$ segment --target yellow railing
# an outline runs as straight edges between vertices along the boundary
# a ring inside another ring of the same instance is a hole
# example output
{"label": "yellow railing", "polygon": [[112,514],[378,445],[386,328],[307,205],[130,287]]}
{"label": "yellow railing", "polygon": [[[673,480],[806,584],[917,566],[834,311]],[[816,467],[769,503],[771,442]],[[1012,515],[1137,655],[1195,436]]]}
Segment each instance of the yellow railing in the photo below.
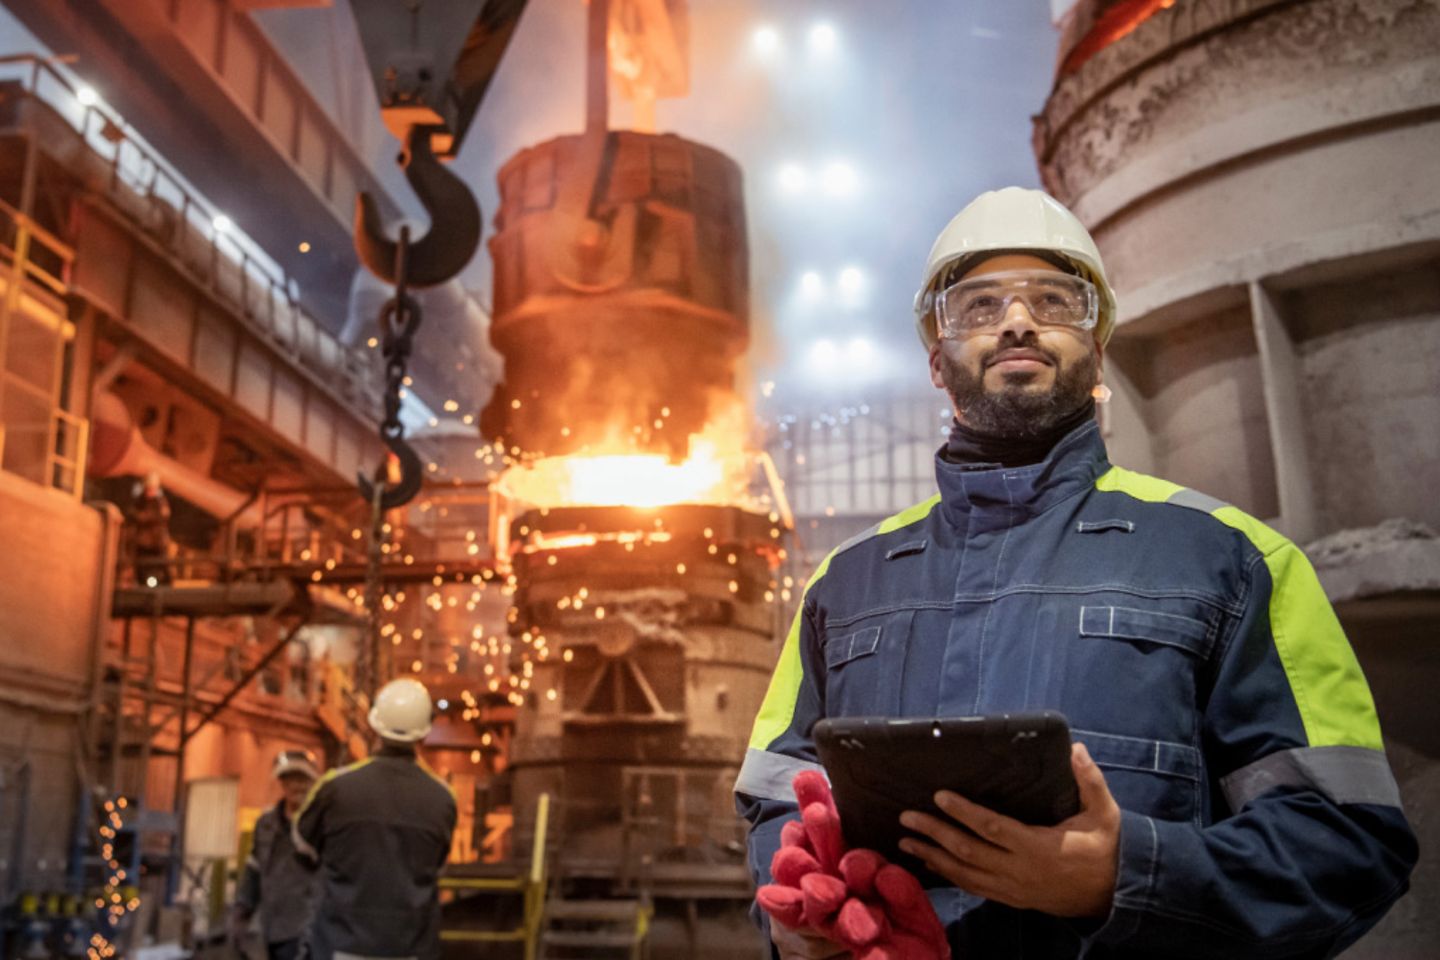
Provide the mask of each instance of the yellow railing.
{"label": "yellow railing", "polygon": [[482,891],[500,893],[519,893],[523,895],[523,915],[519,926],[511,929],[491,930],[441,929],[440,939],[448,941],[487,942],[524,942],[525,960],[535,960],[543,917],[546,892],[546,850],[550,797],[542,792],[537,801],[534,838],[528,872],[514,876],[492,877],[444,877],[439,881],[440,889]]}
{"label": "yellow railing", "polygon": [[58,408],[53,411],[53,424],[50,438],[47,475],[52,485],[78,498],[82,495],[88,446],[89,420]]}
{"label": "yellow railing", "polygon": [[[79,498],[83,489],[85,455],[88,444],[88,421],[64,409],[62,388],[66,350],[76,331],[64,316],[60,300],[65,294],[73,250],[23,213],[0,200],[0,260],[8,269],[3,297],[0,301],[0,420],[14,437],[33,436],[37,449],[27,468],[17,471]],[[20,315],[22,300],[27,297],[53,303],[26,313],[25,322],[53,331],[52,369],[37,386],[13,371],[9,356],[12,328]],[[35,409],[29,412],[4,411],[7,397],[18,401],[27,392]],[[5,462],[4,431],[0,431],[0,463]],[[27,280],[34,284],[27,293]]]}

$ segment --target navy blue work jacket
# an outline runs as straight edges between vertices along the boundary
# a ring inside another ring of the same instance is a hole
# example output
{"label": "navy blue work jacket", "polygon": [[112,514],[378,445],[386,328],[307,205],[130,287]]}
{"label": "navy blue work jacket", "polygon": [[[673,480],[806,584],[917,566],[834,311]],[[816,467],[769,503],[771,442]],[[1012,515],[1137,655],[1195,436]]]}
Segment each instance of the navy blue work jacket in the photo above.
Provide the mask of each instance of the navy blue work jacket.
{"label": "navy blue work jacket", "polygon": [[1092,420],[1068,434],[1042,463],[1020,468],[971,469],[936,458],[940,495],[890,518],[833,551],[814,573],[782,651],[735,787],[739,811],[750,821],[749,858],[757,884],[766,882],[782,823],[797,814],[790,782],[797,771],[817,766],[811,727],[827,715],[957,716],[1051,709],[1061,711],[1102,771],[1122,813],[1117,884],[1109,917],[1072,921],[988,902],[955,888],[930,892],[958,957],[1327,957],[1357,939],[1405,892],[1418,851],[1385,756],[1369,687],[1308,560],[1291,542],[1233,507],[1175,484],[1112,466]]}

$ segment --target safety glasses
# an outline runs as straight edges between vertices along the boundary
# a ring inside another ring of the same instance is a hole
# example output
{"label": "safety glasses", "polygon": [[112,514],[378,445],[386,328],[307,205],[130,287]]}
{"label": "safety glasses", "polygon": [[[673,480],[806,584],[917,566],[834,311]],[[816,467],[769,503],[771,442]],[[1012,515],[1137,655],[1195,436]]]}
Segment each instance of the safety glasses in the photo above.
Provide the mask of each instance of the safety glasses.
{"label": "safety glasses", "polygon": [[1014,301],[1021,301],[1037,323],[1054,326],[1068,326],[1089,331],[1097,325],[1099,310],[1099,294],[1094,284],[1084,278],[1046,270],[1017,270],[993,273],[955,282],[939,292],[935,307],[938,333],[941,338],[956,338],[1000,324]]}

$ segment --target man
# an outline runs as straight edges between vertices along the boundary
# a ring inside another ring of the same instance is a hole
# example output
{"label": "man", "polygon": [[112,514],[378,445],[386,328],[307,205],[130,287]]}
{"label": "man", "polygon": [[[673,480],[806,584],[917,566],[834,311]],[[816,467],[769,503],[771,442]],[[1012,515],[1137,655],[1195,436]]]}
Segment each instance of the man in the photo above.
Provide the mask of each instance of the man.
{"label": "man", "polygon": [[133,526],[134,568],[137,584],[144,586],[167,585],[172,581],[168,564],[171,543],[169,528],[171,509],[163,489],[159,473],[152,470],[146,474],[143,482],[136,484],[132,492],[132,509],[130,519]]}
{"label": "man", "polygon": [[[821,717],[851,715],[950,716],[1056,709],[1069,718],[1082,812],[1054,828],[1026,827],[943,790],[936,799],[946,819],[907,812],[908,849],[954,886],[929,891],[957,957],[1329,957],[1369,929],[1406,889],[1417,851],[1385,756],[1369,689],[1311,566],[1294,544],[1234,508],[1177,485],[1111,466],[1092,413],[1116,306],[1097,249],[1075,216],[1043,192],[1011,188],[981,195],[950,222],[933,247],[915,309],[934,384],[950,395],[957,420],[936,464],[940,493],[833,550],[812,576],[759,715],[736,787],[738,807],[752,824],[748,850],[757,882],[765,883],[782,824],[796,815],[790,779],[816,763],[810,730]],[[781,957],[829,957],[842,952],[818,933],[776,926],[769,931]]]}
{"label": "man", "polygon": [[256,821],[250,855],[243,871],[231,920],[231,940],[239,947],[257,911],[269,960],[295,960],[315,902],[316,872],[299,860],[292,839],[292,821],[319,775],[315,757],[307,750],[283,750],[276,756],[273,773],[282,790],[282,799]]}
{"label": "man", "polygon": [[432,709],[428,691],[416,680],[405,678],[392,681],[379,691],[368,718],[382,745],[373,756],[327,774],[311,792],[294,823],[297,849],[318,861],[323,876],[320,899],[308,937],[310,956],[317,960],[368,958],[412,958],[434,960],[439,956],[439,907],[436,881],[449,852],[457,811],[453,791],[417,757],[417,744],[430,732]]}

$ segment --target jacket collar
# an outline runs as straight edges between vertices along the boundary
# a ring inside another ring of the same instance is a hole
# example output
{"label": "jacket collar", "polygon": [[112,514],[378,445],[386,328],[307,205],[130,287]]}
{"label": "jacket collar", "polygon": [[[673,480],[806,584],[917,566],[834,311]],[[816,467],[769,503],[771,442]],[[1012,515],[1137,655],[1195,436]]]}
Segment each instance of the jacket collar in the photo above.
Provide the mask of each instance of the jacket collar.
{"label": "jacket collar", "polygon": [[1097,421],[1087,420],[1061,439],[1041,463],[1020,467],[978,468],[946,461],[941,454],[944,448],[936,455],[936,474],[945,517],[961,529],[974,531],[1015,525],[1043,512],[1055,504],[1089,488],[1110,466]]}
{"label": "jacket collar", "polygon": [[394,743],[382,740],[380,747],[373,756],[412,762],[416,761],[416,748],[412,745]]}

